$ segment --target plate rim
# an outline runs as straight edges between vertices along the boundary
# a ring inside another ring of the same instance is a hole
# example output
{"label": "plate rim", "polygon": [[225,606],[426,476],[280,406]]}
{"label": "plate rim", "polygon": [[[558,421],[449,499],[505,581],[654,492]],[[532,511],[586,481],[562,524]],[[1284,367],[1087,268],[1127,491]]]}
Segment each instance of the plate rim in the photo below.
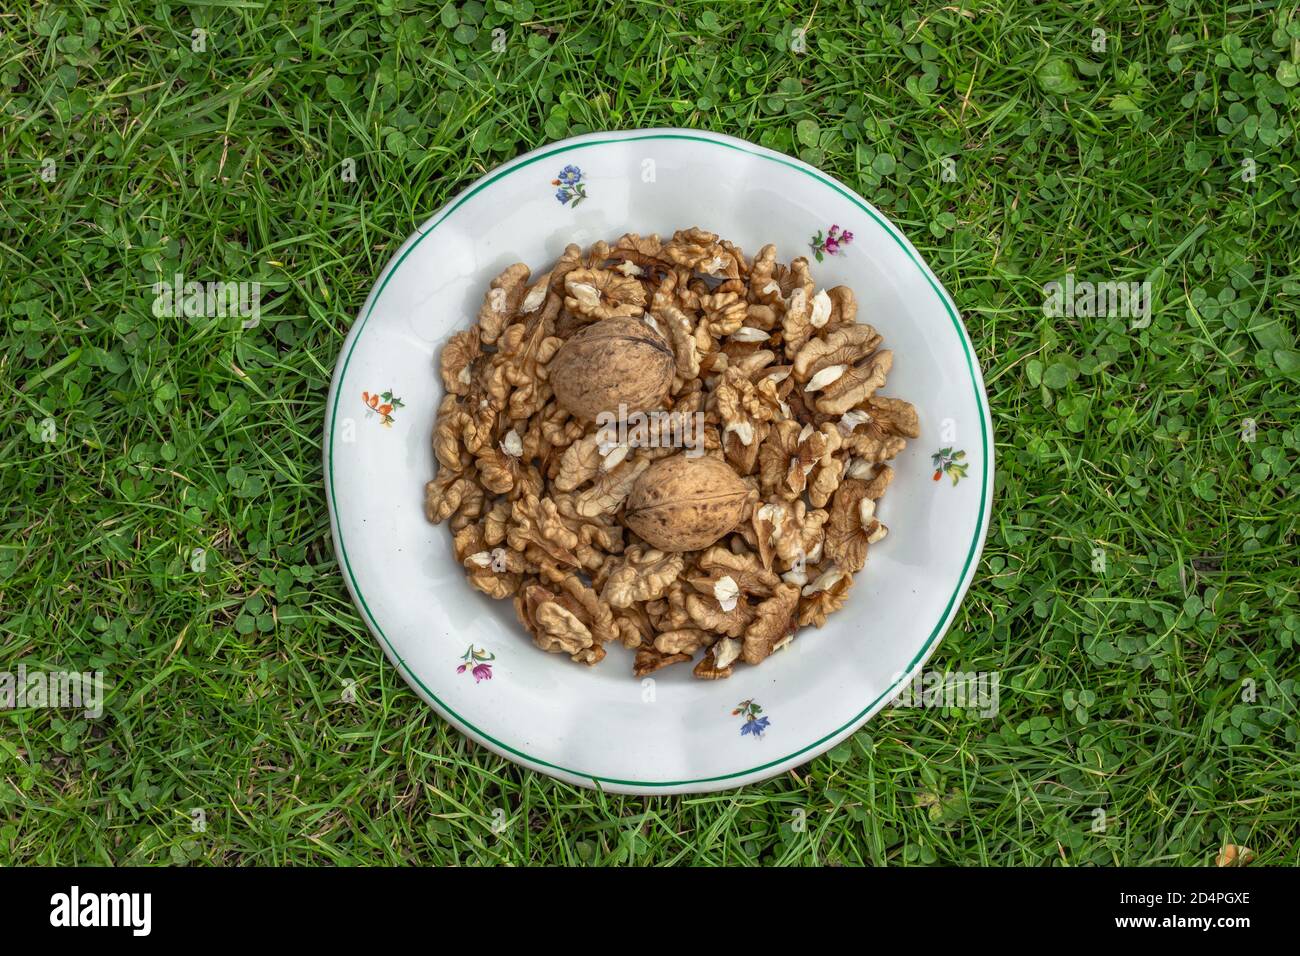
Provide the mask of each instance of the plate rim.
{"label": "plate rim", "polygon": [[[615,792],[652,794],[708,792],[762,781],[817,757],[863,726],[915,677],[942,642],[974,578],[991,521],[995,467],[992,417],[982,372],[971,338],[949,293],[902,231],[870,202],[836,178],[796,158],[734,136],[704,130],[664,127],[588,133],[542,145],[486,172],[429,216],[394,252],[376,280],[343,341],[326,400],[322,448],[323,473],[333,548],[346,586],[366,625],[409,686],[450,725],[500,756],[538,772],[578,785]],[[613,778],[571,769],[531,755],[485,733],[441,700],[420,678],[397,651],[375,617],[356,582],[339,527],[333,475],[333,433],[338,417],[341,383],[363,331],[384,289],[417,244],[474,195],[520,168],[563,153],[586,147],[656,139],[686,140],[736,150],[795,169],[836,192],[863,211],[889,234],[921,273],[945,309],[961,342],[978,406],[984,470],[980,488],[980,516],[959,580],[940,618],[906,669],[883,693],[838,728],[788,754],[744,770],[698,778],[662,781]]]}

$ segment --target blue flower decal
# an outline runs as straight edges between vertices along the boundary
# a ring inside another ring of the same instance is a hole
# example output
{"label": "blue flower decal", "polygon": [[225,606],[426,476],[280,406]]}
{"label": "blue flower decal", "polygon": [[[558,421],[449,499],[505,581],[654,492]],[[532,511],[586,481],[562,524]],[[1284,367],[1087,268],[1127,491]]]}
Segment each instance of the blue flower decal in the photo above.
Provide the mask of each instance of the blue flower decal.
{"label": "blue flower decal", "polygon": [[558,187],[554,197],[562,204],[575,207],[587,197],[585,186],[582,181],[584,175],[579,167],[572,165],[566,165],[557,175],[551,184]]}
{"label": "blue flower decal", "polygon": [[761,716],[763,708],[752,699],[748,699],[739,703],[732,712],[733,716],[744,716],[745,719],[740,731],[742,736],[750,735],[760,739],[770,724],[770,718],[766,716]]}

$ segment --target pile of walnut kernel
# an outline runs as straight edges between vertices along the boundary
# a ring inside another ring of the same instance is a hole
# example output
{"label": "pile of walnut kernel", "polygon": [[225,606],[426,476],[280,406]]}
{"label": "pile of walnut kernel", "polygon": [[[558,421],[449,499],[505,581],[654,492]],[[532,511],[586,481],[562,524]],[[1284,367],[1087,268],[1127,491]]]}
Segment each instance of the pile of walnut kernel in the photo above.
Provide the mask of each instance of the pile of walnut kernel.
{"label": "pile of walnut kernel", "polygon": [[[634,650],[637,677],[701,654],[693,673],[708,680],[730,676],[737,660],[757,665],[807,625],[819,626],[842,605],[870,547],[888,534],[875,511],[894,474],[888,464],[919,431],[916,410],[906,401],[878,396],[894,359],[872,326],[858,323],[854,293],[844,285],[818,292],[803,256],[784,266],[768,244],[750,261],[736,245],[694,227],[665,240],[633,234],[583,250],[571,243],[549,271],[533,279],[526,264],[513,264],[492,281],[474,326],[451,337],[441,353],[442,399],[432,439],[439,472],[426,488],[426,517],[451,525],[455,553],[474,587],[495,599],[509,599],[538,647],[592,665],[614,640]],[[704,412],[703,457],[682,463],[680,448],[620,446],[612,432],[598,431],[590,403],[625,396],[679,417]],[[687,551],[675,546],[698,530],[702,506],[721,522],[714,543]],[[651,543],[629,527],[629,497],[657,503],[656,525],[638,524]],[[718,474],[739,489],[719,512],[710,484]]]}

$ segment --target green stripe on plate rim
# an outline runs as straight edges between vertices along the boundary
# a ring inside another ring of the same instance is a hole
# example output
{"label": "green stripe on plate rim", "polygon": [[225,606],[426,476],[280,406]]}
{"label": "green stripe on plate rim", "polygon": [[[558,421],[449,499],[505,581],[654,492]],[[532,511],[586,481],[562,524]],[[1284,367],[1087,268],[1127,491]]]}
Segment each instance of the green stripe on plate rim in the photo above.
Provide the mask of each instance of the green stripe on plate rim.
{"label": "green stripe on plate rim", "polygon": [[974,357],[957,314],[936,282],[889,222],[837,183],[789,159],[752,150],[741,145],[683,133],[656,133],[569,144],[525,159],[484,179],[447,208],[439,219],[425,230],[389,269],[363,318],[338,374],[336,392],[328,429],[330,440],[328,467],[331,503],[337,516],[339,512],[334,490],[333,470],[335,445],[333,431],[348,365],[366,324],[387,285],[410,253],[452,213],[484,188],[525,167],[560,154],[589,147],[650,140],[686,140],[735,150],[790,167],[829,187],[873,219],[889,234],[920,271],[945,308],[962,344],[980,412],[983,471],[980,482],[980,506],[976,529],[956,586],[944,610],[926,642],[895,683],[845,724],[794,752],[745,770],[709,777],[670,781],[648,781],[610,778],[567,768],[525,753],[478,728],[445,703],[419,678],[396,650],[371,611],[352,570],[340,528],[336,535],[338,549],[353,590],[375,633],[384,641],[393,659],[418,687],[451,717],[496,746],[528,762],[596,782],[639,787],[671,787],[711,783],[752,775],[803,755],[862,721],[877,705],[891,697],[939,638],[950,615],[980,544],[986,506],[989,462],[987,406],[976,375]]}

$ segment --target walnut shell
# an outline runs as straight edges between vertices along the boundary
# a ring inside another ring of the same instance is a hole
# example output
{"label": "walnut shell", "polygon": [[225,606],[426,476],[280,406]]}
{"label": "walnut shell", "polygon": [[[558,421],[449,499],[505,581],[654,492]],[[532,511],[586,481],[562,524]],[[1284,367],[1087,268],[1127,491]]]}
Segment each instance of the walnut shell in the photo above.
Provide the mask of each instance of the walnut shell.
{"label": "walnut shell", "polygon": [[637,318],[615,317],[594,323],[568,339],[549,363],[548,376],[559,404],[578,418],[594,422],[603,411],[617,416],[622,404],[628,413],[652,411],[663,407],[672,383],[676,358],[671,346],[656,330]]}
{"label": "walnut shell", "polygon": [[683,453],[657,462],[640,475],[628,499],[625,516],[627,526],[653,547],[668,552],[692,551],[709,547],[739,524],[751,490],[725,461],[712,457],[691,457]]}

